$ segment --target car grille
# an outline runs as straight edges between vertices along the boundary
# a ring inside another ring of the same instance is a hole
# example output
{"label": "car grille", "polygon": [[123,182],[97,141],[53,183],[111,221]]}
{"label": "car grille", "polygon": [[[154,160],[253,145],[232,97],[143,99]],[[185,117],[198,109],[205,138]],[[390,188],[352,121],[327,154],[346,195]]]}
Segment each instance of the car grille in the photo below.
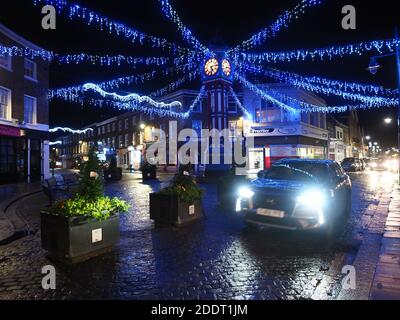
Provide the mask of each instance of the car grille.
{"label": "car grille", "polygon": [[253,204],[254,208],[263,208],[276,210],[285,211],[285,213],[289,215],[293,212],[295,201],[293,197],[289,194],[280,194],[268,193],[256,191],[253,200]]}

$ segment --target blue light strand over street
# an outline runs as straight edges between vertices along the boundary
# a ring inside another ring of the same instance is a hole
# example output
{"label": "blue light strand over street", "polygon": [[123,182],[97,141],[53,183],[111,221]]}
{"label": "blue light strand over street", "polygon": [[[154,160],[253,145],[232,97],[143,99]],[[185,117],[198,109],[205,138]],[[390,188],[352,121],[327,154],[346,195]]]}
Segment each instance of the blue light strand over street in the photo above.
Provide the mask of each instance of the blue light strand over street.
{"label": "blue light strand over street", "polygon": [[129,102],[134,101],[140,104],[145,103],[153,107],[158,108],[181,108],[182,106],[181,102],[177,101],[174,101],[170,103],[158,102],[147,96],[141,96],[135,93],[131,93],[127,95],[121,95],[114,93],[107,92],[102,89],[97,85],[92,83],[84,84],[82,88],[84,92],[90,90],[94,91],[100,95],[105,98],[110,98],[122,102]]}
{"label": "blue light strand over street", "polygon": [[206,55],[206,54],[210,53],[210,50],[202,44],[198,39],[194,37],[191,31],[184,25],[176,11],[173,8],[168,0],[158,0],[161,6],[162,11],[165,17],[169,20],[173,22],[177,25],[179,31],[186,42],[193,46],[194,49],[201,52]]}
{"label": "blue light strand over street", "polygon": [[229,51],[230,52],[235,51],[248,50],[254,47],[262,45],[267,39],[274,37],[282,30],[288,28],[290,23],[297,19],[306,12],[306,9],[319,5],[324,1],[322,0],[303,0],[292,9],[293,10],[288,10],[278,17],[276,21],[270,26],[263,29],[249,39],[243,42],[239,45]]}
{"label": "blue light strand over street", "polygon": [[[122,86],[128,86],[132,84],[140,84],[150,80],[154,78],[159,74],[165,75],[172,75],[179,71],[183,71],[176,68],[178,67],[171,67],[167,69],[160,71],[156,70],[146,73],[138,75],[129,76],[121,77],[114,79],[97,83],[97,85],[103,89],[112,89],[119,88]],[[76,85],[78,86],[73,86],[56,89],[49,91],[49,99],[60,98],[66,100],[66,101],[82,103],[79,98],[79,94],[83,91],[82,85]],[[194,71],[188,70],[183,72],[187,72],[190,73]]]}
{"label": "blue light strand over street", "polygon": [[83,130],[77,130],[66,127],[57,127],[55,128],[49,129],[50,134],[51,133],[54,133],[59,131],[72,133],[75,134],[86,134],[88,132],[93,132],[93,129],[91,128],[87,128]]}
{"label": "blue light strand over street", "polygon": [[[400,101],[396,98],[390,98],[378,96],[367,96],[357,93],[346,92],[335,88],[326,87],[322,85],[317,85],[307,82],[307,80],[300,77],[292,78],[286,73],[284,79],[280,78],[280,73],[275,70],[273,71],[263,70],[262,73],[264,75],[278,80],[284,83],[290,84],[296,87],[305,89],[309,91],[328,96],[333,95],[340,97],[347,100],[355,101],[361,103],[367,107],[388,107],[397,106]],[[251,67],[246,70],[252,72]],[[261,73],[254,72],[259,75]]]}
{"label": "blue light strand over street", "polygon": [[70,20],[78,19],[84,21],[89,26],[96,26],[100,31],[105,32],[126,38],[133,43],[137,43],[143,45],[147,42],[152,48],[158,48],[167,50],[174,54],[190,53],[190,50],[181,47],[162,38],[148,35],[124,24],[108,18],[91,10],[76,4],[72,4],[64,0],[33,0],[34,5],[45,4],[53,5],[56,8],[61,12],[68,9],[69,13],[68,14]]}
{"label": "blue light strand over street", "polygon": [[106,99],[90,99],[90,105],[101,108],[107,106],[119,109],[120,110],[124,110],[139,111],[146,114],[153,115],[161,117],[167,117],[181,119],[187,119],[191,114],[196,106],[200,101],[200,99],[204,96],[205,92],[205,86],[203,86],[200,91],[198,95],[191,104],[186,111],[182,112],[173,111],[169,109],[165,108],[161,108],[149,107],[145,105],[141,106],[137,101],[131,101],[125,102],[121,101],[117,101]]}
{"label": "blue light strand over street", "polygon": [[342,58],[348,56],[358,55],[359,56],[368,53],[376,53],[381,54],[390,52],[391,53],[395,52],[397,46],[400,46],[400,40],[396,39],[391,39],[387,40],[378,40],[362,42],[357,44],[352,44],[341,46],[333,46],[325,48],[305,49],[277,52],[251,53],[239,53],[237,57],[251,62],[258,63],[268,62],[271,63],[284,62],[301,61],[305,61],[308,59],[314,60],[318,59],[322,61],[327,60],[325,59],[331,60],[335,58]]}
{"label": "blue light strand over street", "polygon": [[252,115],[251,114],[243,105],[239,99],[237,95],[234,91],[233,88],[230,88],[230,92],[235,101],[237,105],[241,110],[244,114],[248,120],[250,120],[252,119]]}
{"label": "blue light strand over street", "polygon": [[255,85],[251,83],[245,78],[237,73],[235,73],[235,77],[240,83],[263,99],[272,103],[276,105],[285,110],[291,111],[291,112],[295,111],[295,108],[287,105],[276,99],[262,90],[260,89]]}

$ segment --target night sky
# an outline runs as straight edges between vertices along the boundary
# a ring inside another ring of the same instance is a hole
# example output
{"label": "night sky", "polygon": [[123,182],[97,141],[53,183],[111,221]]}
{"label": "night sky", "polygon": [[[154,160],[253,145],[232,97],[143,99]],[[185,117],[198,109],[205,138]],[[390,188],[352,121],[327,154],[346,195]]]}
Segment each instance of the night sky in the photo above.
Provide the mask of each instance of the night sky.
{"label": "night sky", "polygon": [[[382,0],[377,2],[325,0],[325,4],[311,9],[297,21],[258,50],[265,51],[284,51],[289,49],[312,48],[353,43],[370,40],[393,38],[396,24],[400,27],[400,18],[394,1]],[[76,20],[71,21],[64,15],[59,15],[57,21],[57,30],[46,31],[41,28],[41,18],[40,7],[33,7],[33,0],[3,0],[0,16],[0,22],[43,48],[61,53],[122,54],[137,56],[168,56],[167,52],[155,49],[141,47],[123,39],[100,32]],[[227,46],[234,46],[273,22],[276,17],[286,9],[291,8],[301,0],[285,1],[248,0],[244,1],[212,0],[193,1],[171,0],[172,4],[185,24],[201,42],[207,45],[217,36],[223,39]],[[183,45],[173,23],[163,17],[157,0],[95,0],[89,1],[75,0],[70,2],[78,3],[111,18],[116,19],[146,33],[165,38],[172,42]],[[333,79],[375,84],[393,88],[397,87],[397,79],[394,56],[381,60],[383,67],[379,73],[373,76],[365,70],[369,62],[369,55],[329,61],[300,63],[296,62],[275,65],[281,69],[301,73],[307,75],[317,75]],[[75,67],[52,64],[50,84],[52,88],[83,83],[89,81],[94,82],[149,71],[151,67],[132,70],[132,67]],[[115,110],[84,107],[58,102],[51,102],[51,126],[62,125],[80,127],[116,114]],[[379,110],[360,111],[360,117],[364,131],[383,146],[396,146],[396,125],[383,125],[383,119],[388,116],[396,118],[396,110],[386,108]],[[341,25],[341,8],[348,3],[354,5],[357,10],[357,30],[342,30]],[[169,83],[172,79],[158,79],[146,85],[126,88],[130,92],[147,93]],[[340,104],[344,102],[334,98],[324,97],[329,104]],[[193,83],[192,88],[199,88],[201,83]]]}

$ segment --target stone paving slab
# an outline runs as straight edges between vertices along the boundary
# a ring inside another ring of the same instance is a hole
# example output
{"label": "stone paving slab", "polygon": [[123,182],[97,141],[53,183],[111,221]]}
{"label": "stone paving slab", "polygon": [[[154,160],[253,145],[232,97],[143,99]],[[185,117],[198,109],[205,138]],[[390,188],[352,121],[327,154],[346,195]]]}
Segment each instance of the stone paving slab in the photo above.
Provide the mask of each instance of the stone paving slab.
{"label": "stone paving slab", "polygon": [[371,299],[382,300],[400,300],[400,221],[399,223],[400,215],[400,188],[396,185],[393,190],[392,195],[392,202],[389,207],[390,211],[385,226],[385,230],[382,241],[381,251],[375,274],[373,285],[371,292]]}

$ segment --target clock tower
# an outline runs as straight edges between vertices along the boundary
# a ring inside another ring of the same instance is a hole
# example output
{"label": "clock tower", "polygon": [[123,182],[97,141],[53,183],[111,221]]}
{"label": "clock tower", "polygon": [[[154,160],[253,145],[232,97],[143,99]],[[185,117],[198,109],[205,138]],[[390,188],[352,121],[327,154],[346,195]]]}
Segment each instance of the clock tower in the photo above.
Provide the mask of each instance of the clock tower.
{"label": "clock tower", "polygon": [[233,67],[228,57],[226,56],[225,51],[220,50],[216,50],[214,55],[205,59],[201,66],[201,71],[202,81],[206,89],[207,103],[208,129],[213,129],[222,130],[228,128],[228,98],[233,79]]}

